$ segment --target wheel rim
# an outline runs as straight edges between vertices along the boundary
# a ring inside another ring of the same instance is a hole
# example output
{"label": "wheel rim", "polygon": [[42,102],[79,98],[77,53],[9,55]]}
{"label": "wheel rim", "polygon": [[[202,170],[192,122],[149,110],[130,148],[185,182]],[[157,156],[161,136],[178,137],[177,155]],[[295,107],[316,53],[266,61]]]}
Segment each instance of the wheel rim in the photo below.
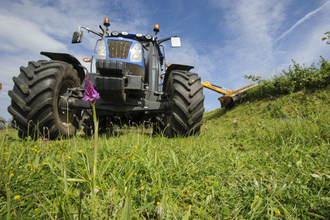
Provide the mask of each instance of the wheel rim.
{"label": "wheel rim", "polygon": [[[62,111],[59,104],[58,105],[58,116],[63,125],[66,126],[71,125],[71,122],[70,122],[74,114],[74,111]],[[60,103],[60,99],[63,99],[63,93],[64,95],[67,91],[67,89],[75,87],[73,82],[69,80],[68,80],[66,81],[65,81],[61,84],[58,95],[58,103]]]}

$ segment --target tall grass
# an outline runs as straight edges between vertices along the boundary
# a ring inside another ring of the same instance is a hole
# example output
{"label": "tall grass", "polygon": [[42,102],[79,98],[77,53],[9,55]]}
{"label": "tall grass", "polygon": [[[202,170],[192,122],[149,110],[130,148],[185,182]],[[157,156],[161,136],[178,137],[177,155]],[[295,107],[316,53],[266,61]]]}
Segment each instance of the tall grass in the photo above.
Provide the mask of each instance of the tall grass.
{"label": "tall grass", "polygon": [[[96,187],[92,185],[94,153],[93,140],[79,135],[71,140],[51,141],[31,141],[18,140],[15,131],[10,131],[8,136],[1,132],[0,159],[0,218],[35,219],[229,219],[330,219],[330,176],[329,163],[330,155],[329,90],[320,87],[306,88],[275,94],[264,89],[260,101],[251,93],[249,99],[230,109],[220,109],[205,113],[201,136],[195,137],[169,139],[162,136],[152,136],[151,130],[133,128],[114,132],[114,136],[99,136],[98,141]],[[92,193],[95,189],[95,201],[92,200]],[[269,80],[267,85],[278,85],[273,83]],[[261,94],[256,89],[254,94]]]}

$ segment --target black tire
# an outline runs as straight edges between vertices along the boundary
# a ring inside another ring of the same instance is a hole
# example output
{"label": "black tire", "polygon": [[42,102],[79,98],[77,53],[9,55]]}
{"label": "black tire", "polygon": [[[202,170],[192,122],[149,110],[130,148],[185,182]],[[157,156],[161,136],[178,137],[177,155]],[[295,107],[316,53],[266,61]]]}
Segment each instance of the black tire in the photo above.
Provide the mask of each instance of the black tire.
{"label": "black tire", "polygon": [[[13,116],[12,126],[19,130],[19,136],[22,138],[29,136],[35,138],[38,136],[37,132],[39,131],[41,135],[50,139],[57,139],[61,135],[68,136],[68,126],[70,135],[75,134],[75,128],[71,123],[67,124],[67,112],[63,112],[58,109],[58,104],[61,97],[67,90],[69,88],[80,87],[80,80],[77,72],[72,65],[64,62],[50,60],[52,61],[47,61],[29,62],[28,67],[20,67],[20,75],[17,77],[13,77],[14,87],[8,94],[12,99],[11,104],[8,108],[8,112]],[[69,121],[75,119],[81,113],[74,110],[69,110]]]}
{"label": "black tire", "polygon": [[92,135],[94,130],[93,113],[94,112],[90,109],[84,109],[82,115],[82,120],[83,124],[82,124],[84,128],[83,130],[85,134],[85,136],[89,136],[88,137]]}
{"label": "black tire", "polygon": [[165,129],[164,133],[166,137],[185,136],[196,135],[200,134],[200,128],[203,122],[204,104],[203,86],[201,84],[201,79],[196,73],[192,73],[187,71],[179,70],[174,70],[170,72],[167,80],[165,89],[167,93],[171,95],[171,111],[170,115],[165,115]]}

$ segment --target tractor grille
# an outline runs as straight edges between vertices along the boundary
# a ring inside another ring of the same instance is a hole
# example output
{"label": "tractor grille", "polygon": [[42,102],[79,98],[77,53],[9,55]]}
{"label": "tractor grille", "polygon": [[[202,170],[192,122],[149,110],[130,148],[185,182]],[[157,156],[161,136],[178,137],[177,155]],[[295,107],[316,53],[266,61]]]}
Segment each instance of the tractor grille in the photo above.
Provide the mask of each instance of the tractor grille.
{"label": "tractor grille", "polygon": [[130,47],[131,47],[132,42],[127,41],[113,40],[108,40],[107,43],[108,43],[109,57],[110,58],[127,59]]}

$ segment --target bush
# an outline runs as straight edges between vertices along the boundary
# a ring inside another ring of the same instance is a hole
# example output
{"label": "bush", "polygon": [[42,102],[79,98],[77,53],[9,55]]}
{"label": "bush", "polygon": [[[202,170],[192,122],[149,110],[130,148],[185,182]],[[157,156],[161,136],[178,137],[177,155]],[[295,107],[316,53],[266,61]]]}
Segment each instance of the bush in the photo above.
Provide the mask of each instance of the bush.
{"label": "bush", "polygon": [[282,95],[287,94],[305,89],[313,90],[323,88],[330,84],[330,63],[326,61],[322,56],[319,64],[320,68],[317,68],[314,63],[309,67],[304,66],[306,65],[301,66],[293,60],[293,66],[290,65],[288,69],[283,71],[278,75],[273,76],[269,79],[262,79],[262,77],[250,75],[250,76],[245,75],[244,77],[258,83],[260,85],[247,94],[249,98],[257,98],[268,97],[278,95]]}

